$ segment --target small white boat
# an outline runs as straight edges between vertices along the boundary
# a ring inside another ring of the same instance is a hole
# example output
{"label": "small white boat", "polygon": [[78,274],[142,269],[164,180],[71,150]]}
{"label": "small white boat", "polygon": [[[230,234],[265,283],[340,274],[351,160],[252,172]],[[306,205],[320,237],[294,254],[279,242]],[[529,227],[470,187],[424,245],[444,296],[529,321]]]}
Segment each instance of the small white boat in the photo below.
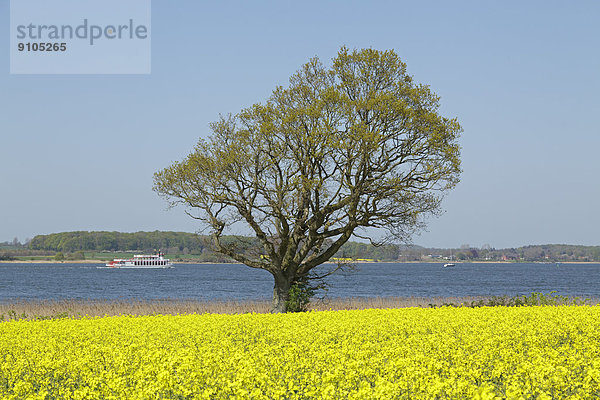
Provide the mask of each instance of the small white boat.
{"label": "small white boat", "polygon": [[456,265],[457,264],[453,263],[453,252],[451,249],[451,253],[449,258],[449,262],[444,264],[443,268],[455,267]]}
{"label": "small white boat", "polygon": [[158,254],[150,255],[134,255],[133,258],[127,259],[115,259],[107,263],[106,262],[106,267],[111,268],[171,268],[174,264],[168,259],[164,258],[164,253],[159,252]]}

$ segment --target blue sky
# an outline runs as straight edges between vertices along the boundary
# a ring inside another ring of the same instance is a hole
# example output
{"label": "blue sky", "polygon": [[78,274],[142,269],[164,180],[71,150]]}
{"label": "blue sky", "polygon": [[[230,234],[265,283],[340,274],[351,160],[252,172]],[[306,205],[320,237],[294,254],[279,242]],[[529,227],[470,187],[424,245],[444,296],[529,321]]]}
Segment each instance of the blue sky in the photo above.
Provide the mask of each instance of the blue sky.
{"label": "blue sky", "polygon": [[352,48],[394,49],[407,64],[409,73],[440,95],[443,115],[457,117],[465,130],[461,138],[463,167],[462,183],[443,202],[445,214],[428,222],[428,230],[412,239],[416,245],[446,247],[490,245],[497,248],[546,243],[600,245],[598,200],[600,196],[600,129],[598,124],[600,83],[600,1],[512,1],[392,1],[222,2],[153,0],[152,5],[152,73],[148,75],[9,75],[9,0],[0,2],[0,70],[0,167],[2,178],[0,193],[0,241],[71,230],[107,230],[128,231],[151,230],[197,231],[200,227],[180,209],[167,210],[165,201],[152,192],[152,174],[189,153],[199,137],[209,135],[208,125],[222,113],[235,112],[254,103],[264,101],[276,85],[282,85],[310,57],[317,56],[327,63],[342,45]]}

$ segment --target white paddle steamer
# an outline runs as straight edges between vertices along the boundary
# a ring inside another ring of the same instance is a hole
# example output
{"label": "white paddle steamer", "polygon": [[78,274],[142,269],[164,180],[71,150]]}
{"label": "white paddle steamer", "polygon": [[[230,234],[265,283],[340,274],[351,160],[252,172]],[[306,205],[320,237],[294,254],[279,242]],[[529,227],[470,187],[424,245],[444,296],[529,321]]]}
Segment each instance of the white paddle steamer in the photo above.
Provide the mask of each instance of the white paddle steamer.
{"label": "white paddle steamer", "polygon": [[134,255],[133,258],[127,259],[115,259],[107,263],[105,267],[116,268],[171,268],[174,264],[168,259],[164,258],[164,253],[158,252],[157,254],[151,255]]}

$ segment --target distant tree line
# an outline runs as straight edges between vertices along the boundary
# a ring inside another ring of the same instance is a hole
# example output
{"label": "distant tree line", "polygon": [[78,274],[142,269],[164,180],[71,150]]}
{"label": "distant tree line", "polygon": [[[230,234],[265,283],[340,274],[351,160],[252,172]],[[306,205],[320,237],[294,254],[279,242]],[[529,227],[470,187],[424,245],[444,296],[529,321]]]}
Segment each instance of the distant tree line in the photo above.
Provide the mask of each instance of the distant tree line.
{"label": "distant tree line", "polygon": [[[66,232],[35,236],[28,244],[28,249],[58,252],[65,254],[79,252],[99,252],[103,251],[116,252],[127,252],[136,251],[151,252],[159,249],[170,254],[204,254],[208,259],[216,261],[230,261],[221,255],[214,253],[210,250],[210,238],[206,236],[184,232],[161,232],[163,231],[129,233],[100,231],[96,232],[77,231],[75,232]],[[336,254],[337,258],[380,260],[392,261],[398,259],[402,247],[395,245],[387,245],[376,247],[366,243],[348,242]],[[255,238],[230,236],[222,238],[225,245],[235,245],[241,252],[249,252],[256,251],[261,246]]]}
{"label": "distant tree line", "polygon": [[406,246],[401,246],[390,244],[376,247],[368,243],[354,242],[349,241],[344,244],[336,254],[336,258],[345,258],[361,260],[361,259],[387,261],[394,261],[398,260],[402,249],[406,248]]}
{"label": "distant tree line", "polygon": [[109,251],[113,252],[126,251],[151,251],[160,249],[164,251],[178,252],[202,252],[205,247],[203,238],[197,234],[181,232],[163,232],[159,231],[130,233],[98,231],[98,232],[78,231],[74,232],[66,232],[35,236],[29,243],[28,247],[33,250],[50,250],[64,253],[82,251]]}
{"label": "distant tree line", "polygon": [[0,242],[0,249],[19,249],[24,247],[30,240],[31,239],[26,239],[26,240],[25,244],[21,243],[17,237],[16,237],[11,241]]}
{"label": "distant tree line", "polygon": [[[151,252],[159,249],[169,254],[188,255],[186,254],[201,255],[204,261],[227,262],[231,260],[210,250],[210,237],[184,232],[165,232],[161,231],[128,233],[100,231],[96,232],[78,231],[35,236],[21,251],[10,252],[7,248],[2,256],[26,255],[22,252],[38,253],[45,252],[60,252],[66,255],[79,252]],[[355,242],[346,242],[334,257],[359,260],[392,261],[433,261],[450,258],[461,261],[511,261],[534,262],[587,261],[600,262],[600,246],[586,246],[553,244],[545,245],[532,245],[516,248],[496,249],[486,245],[481,248],[476,248],[464,245],[456,249],[427,248],[419,246],[390,244],[377,247],[367,243]],[[234,246],[242,252],[260,251],[260,245],[255,238],[230,236],[223,238],[224,245]]]}
{"label": "distant tree line", "polygon": [[405,250],[404,253],[409,260],[421,260],[431,258],[441,258],[445,259],[450,258],[461,261],[498,261],[533,262],[600,262],[600,246],[590,246],[555,244],[546,244],[544,245],[531,245],[515,248],[496,249],[488,246],[481,248],[475,248],[467,246],[463,246],[457,249],[436,249],[414,248]]}

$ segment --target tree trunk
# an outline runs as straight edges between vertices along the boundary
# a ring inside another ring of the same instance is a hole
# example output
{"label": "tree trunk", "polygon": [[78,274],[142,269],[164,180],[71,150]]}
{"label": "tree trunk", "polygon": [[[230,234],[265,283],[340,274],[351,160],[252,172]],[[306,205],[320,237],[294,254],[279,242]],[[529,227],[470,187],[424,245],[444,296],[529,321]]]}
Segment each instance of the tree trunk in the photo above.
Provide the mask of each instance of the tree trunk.
{"label": "tree trunk", "polygon": [[287,302],[289,298],[289,290],[291,286],[292,279],[286,278],[282,272],[278,274],[274,275],[274,285],[272,305],[271,309],[271,313],[283,313],[287,312]]}

